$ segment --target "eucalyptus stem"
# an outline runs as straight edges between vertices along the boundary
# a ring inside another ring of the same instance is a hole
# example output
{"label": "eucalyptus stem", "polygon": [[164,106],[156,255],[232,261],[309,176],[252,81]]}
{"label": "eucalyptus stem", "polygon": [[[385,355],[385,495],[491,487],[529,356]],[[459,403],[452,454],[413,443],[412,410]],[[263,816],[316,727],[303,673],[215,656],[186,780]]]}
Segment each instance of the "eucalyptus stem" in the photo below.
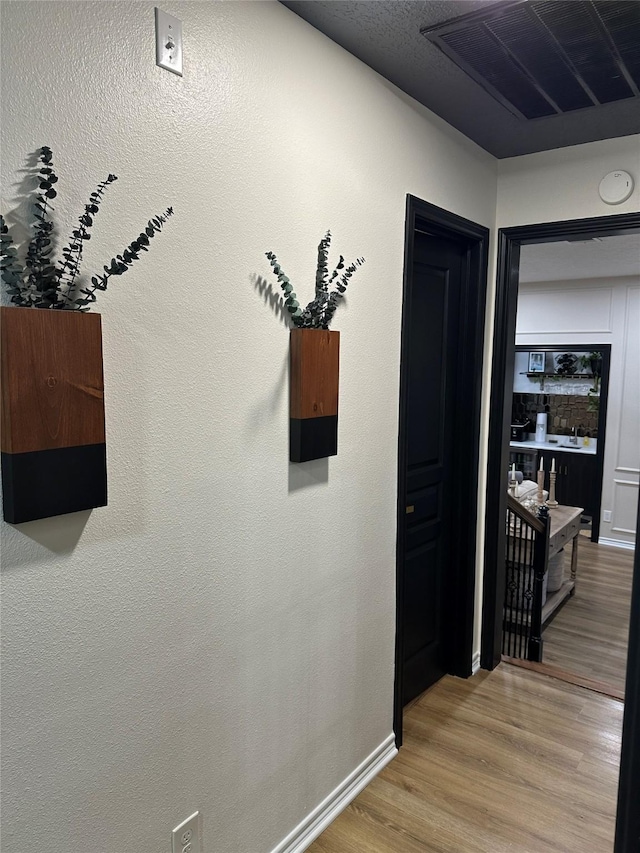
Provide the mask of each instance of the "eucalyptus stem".
{"label": "eucalyptus stem", "polygon": [[[285,296],[285,306],[290,314],[293,325],[300,328],[328,329],[339,302],[343,297],[351,278],[359,266],[365,262],[365,258],[358,258],[345,268],[344,257],[340,254],[338,263],[329,276],[328,254],[331,242],[331,234],[328,230],[318,245],[315,284],[315,298],[302,310],[299,305],[289,278],[285,276],[275,254],[271,251],[266,254]],[[329,287],[337,278],[336,289],[329,293]]]}
{"label": "eucalyptus stem", "polygon": [[27,248],[23,266],[18,259],[16,247],[4,218],[0,216],[0,273],[12,302],[17,306],[87,311],[96,298],[96,290],[106,290],[108,280],[113,276],[124,274],[140,257],[140,253],[148,251],[149,241],[159,232],[173,212],[171,207],[148,222],[144,231],[119,255],[112,259],[110,265],[104,267],[104,273],[93,277],[89,286],[81,291],[82,296],[76,297],[84,246],[91,237],[90,232],[107,188],[118,178],[110,173],[92,193],[57,264],[51,263],[53,224],[49,216],[53,208],[50,202],[57,194],[54,186],[59,180],[54,170],[52,150],[44,145],[38,152],[39,165],[36,170],[38,185],[35,196],[33,234]]}

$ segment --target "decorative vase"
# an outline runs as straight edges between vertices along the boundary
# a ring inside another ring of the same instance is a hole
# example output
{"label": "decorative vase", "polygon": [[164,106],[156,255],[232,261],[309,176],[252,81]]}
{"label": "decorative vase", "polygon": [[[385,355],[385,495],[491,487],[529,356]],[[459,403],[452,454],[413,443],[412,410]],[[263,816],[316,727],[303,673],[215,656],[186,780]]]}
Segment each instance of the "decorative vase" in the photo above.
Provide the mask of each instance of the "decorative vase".
{"label": "decorative vase", "polygon": [[337,455],[339,363],[340,332],[320,329],[292,329],[290,336],[290,460],[295,463]]}
{"label": "decorative vase", "polygon": [[100,314],[50,309],[1,307],[2,344],[1,451],[4,519],[9,523],[18,523],[105,505],[107,501],[106,457],[101,322]]}

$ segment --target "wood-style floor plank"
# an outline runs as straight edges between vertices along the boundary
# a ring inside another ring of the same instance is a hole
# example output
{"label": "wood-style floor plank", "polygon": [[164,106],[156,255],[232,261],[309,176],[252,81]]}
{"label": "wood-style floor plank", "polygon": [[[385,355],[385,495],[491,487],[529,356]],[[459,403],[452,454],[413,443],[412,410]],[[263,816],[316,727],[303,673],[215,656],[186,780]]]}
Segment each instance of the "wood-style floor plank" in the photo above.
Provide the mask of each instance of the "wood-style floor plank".
{"label": "wood-style floor plank", "polygon": [[481,673],[468,680],[445,677],[405,712],[404,745],[396,759],[381,772],[309,849],[309,853],[575,853],[610,853],[613,847],[618,768],[623,707],[621,702],[536,673],[503,664],[492,673]]}
{"label": "wood-style floor plank", "polygon": [[611,685],[619,693],[624,691],[625,681],[633,564],[633,552],[593,543],[581,535],[578,554],[578,579],[575,595],[570,598],[543,632],[543,662],[567,671]]}

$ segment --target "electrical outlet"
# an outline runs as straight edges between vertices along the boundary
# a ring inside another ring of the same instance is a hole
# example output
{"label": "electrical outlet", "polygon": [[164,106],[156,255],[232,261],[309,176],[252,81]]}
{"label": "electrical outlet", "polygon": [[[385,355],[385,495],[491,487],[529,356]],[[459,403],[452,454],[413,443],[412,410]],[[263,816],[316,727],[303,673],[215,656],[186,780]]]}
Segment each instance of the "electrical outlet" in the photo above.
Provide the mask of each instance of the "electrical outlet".
{"label": "electrical outlet", "polygon": [[173,829],[171,836],[172,842],[172,849],[171,853],[203,853],[202,840],[202,817],[199,811],[197,811]]}
{"label": "electrical outlet", "polygon": [[156,40],[156,64],[180,76],[183,74],[182,69],[182,21],[155,7]]}
{"label": "electrical outlet", "polygon": [[602,515],[603,521],[604,522],[611,522],[612,516],[612,512],[608,510],[604,510]]}

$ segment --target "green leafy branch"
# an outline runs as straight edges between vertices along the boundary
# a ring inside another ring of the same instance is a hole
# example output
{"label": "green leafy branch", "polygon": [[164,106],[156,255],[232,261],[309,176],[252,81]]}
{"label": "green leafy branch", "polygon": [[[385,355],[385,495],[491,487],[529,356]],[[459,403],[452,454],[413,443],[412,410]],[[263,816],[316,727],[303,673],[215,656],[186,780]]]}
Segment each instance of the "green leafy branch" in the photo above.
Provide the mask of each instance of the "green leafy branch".
{"label": "green leafy branch", "polygon": [[[365,258],[358,258],[345,268],[344,256],[340,255],[338,263],[330,276],[328,259],[331,240],[331,234],[328,230],[318,246],[315,286],[315,298],[302,310],[289,279],[284,273],[280,264],[273,252],[265,253],[282,288],[285,300],[285,306],[290,315],[294,326],[300,328],[328,329],[339,302],[343,297],[351,278],[357,269],[365,262]],[[337,280],[335,290],[329,292],[330,285]]]}
{"label": "green leafy branch", "polygon": [[280,285],[284,295],[285,305],[292,318],[294,325],[299,325],[298,320],[302,313],[295,293],[289,279],[284,273],[274,253],[267,251],[266,255],[271,265]]}
{"label": "green leafy branch", "polygon": [[161,231],[168,218],[173,214],[173,208],[169,207],[164,214],[160,214],[148,222],[145,229],[122,253],[111,260],[111,264],[103,267],[105,273],[91,277],[91,285],[80,290],[82,296],[73,300],[74,306],[81,311],[88,311],[91,304],[97,300],[96,291],[106,291],[109,277],[123,275],[140,256],[140,252],[147,252],[150,241],[155,235]]}
{"label": "green leafy branch", "polygon": [[20,306],[24,306],[28,304],[26,300],[26,292],[22,280],[24,270],[17,258],[17,252],[4,219],[0,214],[0,272],[3,280],[6,284],[11,301]]}
{"label": "green leafy branch", "polygon": [[53,208],[49,202],[58,195],[53,185],[59,180],[54,170],[51,148],[44,146],[39,151],[38,189],[34,205],[33,235],[27,248],[24,273],[26,277],[21,288],[23,300],[23,304],[39,307],[51,307],[57,300],[56,286],[57,282],[57,275],[55,267],[50,261],[53,224],[50,218],[50,212]]}
{"label": "green leafy branch", "polygon": [[58,264],[59,295],[68,303],[74,303],[73,297],[76,279],[79,273],[82,258],[84,243],[90,239],[90,230],[95,216],[99,211],[99,207],[104,193],[109,185],[117,180],[117,176],[109,174],[105,181],[101,182],[91,195],[89,201],[85,206],[83,214],[79,218],[77,228],[73,231],[69,245],[62,250],[62,261]]}
{"label": "green leafy branch", "polygon": [[24,266],[19,261],[16,248],[5,219],[0,216],[0,273],[12,302],[21,307],[48,308],[87,311],[96,298],[96,290],[106,290],[109,278],[126,272],[148,247],[151,239],[159,232],[173,212],[173,207],[150,220],[145,229],[122,253],[111,260],[111,264],[104,267],[104,273],[93,277],[90,285],[82,290],[80,296],[76,294],[84,246],[91,236],[90,232],[107,188],[118,178],[110,173],[90,196],[57,265],[51,262],[53,224],[50,219],[51,201],[57,195],[54,185],[59,181],[54,169],[51,149],[45,145],[38,153],[39,167],[37,173],[38,186],[35,202],[35,219],[32,238],[27,248]]}
{"label": "green leafy branch", "polygon": [[350,279],[358,268],[365,262],[365,258],[358,258],[346,268],[345,272],[341,277],[335,291],[330,294],[327,307],[325,313],[326,326],[323,328],[328,328],[339,302],[343,297]]}

